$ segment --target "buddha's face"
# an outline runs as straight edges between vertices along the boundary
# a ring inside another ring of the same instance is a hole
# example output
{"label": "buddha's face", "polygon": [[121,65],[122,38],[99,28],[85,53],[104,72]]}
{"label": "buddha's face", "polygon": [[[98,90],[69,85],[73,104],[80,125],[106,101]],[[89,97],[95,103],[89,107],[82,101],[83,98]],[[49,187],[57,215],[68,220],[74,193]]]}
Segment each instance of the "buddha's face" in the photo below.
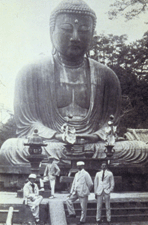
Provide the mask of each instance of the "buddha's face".
{"label": "buddha's face", "polygon": [[56,50],[62,55],[70,59],[70,58],[81,57],[86,53],[90,45],[92,39],[93,31],[93,21],[91,17],[89,16],[82,15],[76,14],[59,14],[57,17],[54,29],[52,32],[51,36],[53,44]]}

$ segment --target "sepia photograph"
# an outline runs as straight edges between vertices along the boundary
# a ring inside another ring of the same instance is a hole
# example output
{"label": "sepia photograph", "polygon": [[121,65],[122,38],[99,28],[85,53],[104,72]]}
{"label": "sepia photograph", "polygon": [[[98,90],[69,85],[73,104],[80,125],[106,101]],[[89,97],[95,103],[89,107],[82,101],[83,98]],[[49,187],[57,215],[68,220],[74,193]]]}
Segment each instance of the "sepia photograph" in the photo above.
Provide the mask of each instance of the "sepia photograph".
{"label": "sepia photograph", "polygon": [[76,225],[80,224],[93,225],[148,225],[148,72],[148,0],[54,0],[0,0],[0,123],[0,225]]}

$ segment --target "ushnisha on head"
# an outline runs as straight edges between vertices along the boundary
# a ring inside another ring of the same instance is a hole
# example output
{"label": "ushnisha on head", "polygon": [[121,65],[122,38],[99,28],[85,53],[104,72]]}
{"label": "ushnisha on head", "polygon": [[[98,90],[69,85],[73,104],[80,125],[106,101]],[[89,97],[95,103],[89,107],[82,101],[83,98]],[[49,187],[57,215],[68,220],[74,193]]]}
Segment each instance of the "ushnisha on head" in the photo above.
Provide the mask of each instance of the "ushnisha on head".
{"label": "ushnisha on head", "polygon": [[89,51],[91,44],[96,23],[96,16],[94,12],[84,1],[80,0],[66,0],[61,2],[58,6],[52,13],[50,19],[50,28],[51,40],[53,45],[54,53],[59,53],[56,55],[60,56],[61,61],[65,63],[65,61],[71,62],[76,61],[80,63],[82,63],[84,55],[85,54]]}
{"label": "ushnisha on head", "polygon": [[29,181],[32,183],[34,183],[37,177],[36,174],[30,174],[28,177]]}
{"label": "ushnisha on head", "polygon": [[50,19],[50,29],[52,30],[54,29],[57,17],[60,14],[77,14],[81,15],[90,16],[92,18],[93,22],[93,32],[94,32],[96,25],[96,15],[94,11],[82,0],[64,0],[55,8],[51,14]]}
{"label": "ushnisha on head", "polygon": [[80,170],[84,168],[85,164],[83,161],[78,161],[76,164],[78,169]]}

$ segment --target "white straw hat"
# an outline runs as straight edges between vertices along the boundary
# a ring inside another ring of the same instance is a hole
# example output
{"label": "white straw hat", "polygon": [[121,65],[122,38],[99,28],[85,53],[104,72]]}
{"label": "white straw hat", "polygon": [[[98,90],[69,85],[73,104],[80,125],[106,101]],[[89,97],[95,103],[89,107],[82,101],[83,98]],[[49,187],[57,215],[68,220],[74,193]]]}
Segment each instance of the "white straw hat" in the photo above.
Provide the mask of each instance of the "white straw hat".
{"label": "white straw hat", "polygon": [[78,166],[84,165],[86,164],[82,161],[79,161],[75,164]]}
{"label": "white straw hat", "polygon": [[32,178],[36,179],[37,175],[36,177],[36,174],[30,174],[28,178]]}

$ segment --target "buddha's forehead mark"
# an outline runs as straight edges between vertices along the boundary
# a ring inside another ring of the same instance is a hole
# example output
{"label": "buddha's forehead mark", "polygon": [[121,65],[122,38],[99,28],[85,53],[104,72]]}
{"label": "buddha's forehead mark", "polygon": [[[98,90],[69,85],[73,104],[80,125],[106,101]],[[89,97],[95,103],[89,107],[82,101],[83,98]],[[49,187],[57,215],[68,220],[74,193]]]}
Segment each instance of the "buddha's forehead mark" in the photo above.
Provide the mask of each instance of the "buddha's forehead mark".
{"label": "buddha's forehead mark", "polygon": [[78,24],[79,20],[78,22],[78,19],[75,19],[74,23],[77,24]]}

